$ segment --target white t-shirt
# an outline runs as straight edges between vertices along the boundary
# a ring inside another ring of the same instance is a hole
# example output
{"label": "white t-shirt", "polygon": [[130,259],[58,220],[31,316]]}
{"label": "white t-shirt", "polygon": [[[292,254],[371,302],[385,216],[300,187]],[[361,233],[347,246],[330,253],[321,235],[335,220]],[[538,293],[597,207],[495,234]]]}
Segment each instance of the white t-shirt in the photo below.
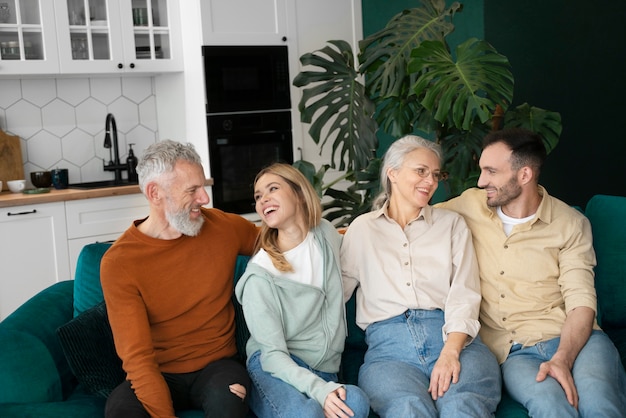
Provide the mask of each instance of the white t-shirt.
{"label": "white t-shirt", "polygon": [[266,251],[262,249],[249,261],[264,268],[275,276],[310,285],[322,288],[323,284],[323,263],[321,251],[315,242],[313,233],[309,232],[305,238],[299,245],[284,253],[286,260],[290,263],[293,268],[294,272],[281,272],[276,269]]}
{"label": "white t-shirt", "polygon": [[503,212],[500,205],[497,208],[497,213],[503,224],[503,228],[506,235],[509,236],[514,226],[525,223],[530,220],[534,218],[536,214],[533,214],[527,217],[523,218],[514,218],[510,217]]}

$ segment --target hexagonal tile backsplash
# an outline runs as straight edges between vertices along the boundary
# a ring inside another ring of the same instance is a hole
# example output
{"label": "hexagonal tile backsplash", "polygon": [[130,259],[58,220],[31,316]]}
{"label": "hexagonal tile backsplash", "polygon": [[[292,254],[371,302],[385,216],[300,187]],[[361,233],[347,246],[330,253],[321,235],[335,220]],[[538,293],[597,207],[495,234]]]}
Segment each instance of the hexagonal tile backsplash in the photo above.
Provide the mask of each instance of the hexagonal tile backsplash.
{"label": "hexagonal tile backsplash", "polygon": [[103,171],[103,161],[107,162],[111,159],[110,150],[103,148],[106,115],[113,112],[117,126],[120,158],[122,162],[126,160],[129,142],[135,144],[133,148],[138,157],[147,146],[158,140],[157,116],[153,76],[124,78],[111,77],[95,78],[41,79],[0,80],[0,129],[20,137],[26,179],[30,181],[29,172],[57,168],[68,168],[70,183],[113,179],[113,173]]}

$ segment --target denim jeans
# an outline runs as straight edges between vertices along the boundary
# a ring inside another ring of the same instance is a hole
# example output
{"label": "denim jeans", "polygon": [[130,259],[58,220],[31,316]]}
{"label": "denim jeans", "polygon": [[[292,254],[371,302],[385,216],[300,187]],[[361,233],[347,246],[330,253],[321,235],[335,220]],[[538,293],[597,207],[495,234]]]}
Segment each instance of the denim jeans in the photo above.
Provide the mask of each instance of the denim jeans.
{"label": "denim jeans", "polygon": [[[324,418],[323,408],[317,401],[300,392],[296,388],[280,379],[273,376],[269,373],[262,370],[260,358],[260,350],[248,358],[248,372],[252,381],[252,388],[249,400],[250,407],[258,418]],[[352,410],[355,418],[366,418],[370,411],[369,401],[366,394],[357,386],[349,385],[344,385],[347,393],[347,398],[345,402]],[[321,378],[328,382],[332,381],[337,382],[337,375],[332,373],[325,373],[313,369],[296,356],[290,356],[298,365],[307,369]]]}
{"label": "denim jeans", "polygon": [[372,409],[383,418],[436,417],[478,417],[482,418],[493,416],[501,397],[501,374],[495,357],[487,347],[477,338],[461,352],[460,358],[461,368],[458,382],[452,384],[446,393],[434,402],[428,390],[431,373],[443,347],[442,328],[444,324],[444,313],[440,310],[410,310],[401,315],[369,325],[366,331],[366,341],[368,345],[364,363],[359,370],[359,385],[370,397]]}
{"label": "denim jeans", "polygon": [[531,416],[560,418],[569,417],[601,417],[606,418],[615,417],[626,418],[626,375],[616,348],[606,334],[601,331],[594,331],[575,361],[572,372],[579,398],[578,411],[568,403],[564,390],[556,380],[549,376],[542,382],[535,382],[540,364],[551,359],[557,350],[561,338],[556,338],[539,343],[534,346],[520,349],[511,353],[501,367],[505,386],[512,397],[527,408]]}

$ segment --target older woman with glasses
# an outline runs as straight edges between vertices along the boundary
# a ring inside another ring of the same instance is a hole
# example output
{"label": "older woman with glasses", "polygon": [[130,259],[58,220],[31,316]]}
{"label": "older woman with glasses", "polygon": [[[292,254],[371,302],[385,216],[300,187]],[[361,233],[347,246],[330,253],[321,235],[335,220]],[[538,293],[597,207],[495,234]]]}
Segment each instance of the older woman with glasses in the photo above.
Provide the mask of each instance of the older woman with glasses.
{"label": "older woman with glasses", "polygon": [[493,417],[500,398],[501,388],[500,370],[494,356],[478,337],[480,325],[478,319],[481,297],[478,269],[470,232],[463,218],[454,212],[433,208],[429,204],[441,178],[441,150],[437,144],[416,136],[406,136],[393,143],[385,155],[381,172],[381,184],[384,190],[375,203],[374,210],[355,219],[346,232],[341,249],[342,272],[344,284],[344,299],[348,299],[356,288],[357,324],[365,330],[368,349],[359,376],[359,385],[370,398],[372,409],[382,417]]}

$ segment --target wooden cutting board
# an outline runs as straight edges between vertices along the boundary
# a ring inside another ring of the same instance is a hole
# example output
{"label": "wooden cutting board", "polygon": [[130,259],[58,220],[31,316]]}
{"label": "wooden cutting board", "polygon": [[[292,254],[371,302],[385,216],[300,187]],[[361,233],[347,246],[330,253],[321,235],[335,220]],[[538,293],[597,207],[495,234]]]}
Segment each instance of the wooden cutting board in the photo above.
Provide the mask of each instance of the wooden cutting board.
{"label": "wooden cutting board", "polygon": [[10,135],[1,130],[0,131],[0,181],[2,181],[2,190],[8,190],[7,181],[18,179],[24,179],[24,170],[22,158],[20,137],[16,136]]}

